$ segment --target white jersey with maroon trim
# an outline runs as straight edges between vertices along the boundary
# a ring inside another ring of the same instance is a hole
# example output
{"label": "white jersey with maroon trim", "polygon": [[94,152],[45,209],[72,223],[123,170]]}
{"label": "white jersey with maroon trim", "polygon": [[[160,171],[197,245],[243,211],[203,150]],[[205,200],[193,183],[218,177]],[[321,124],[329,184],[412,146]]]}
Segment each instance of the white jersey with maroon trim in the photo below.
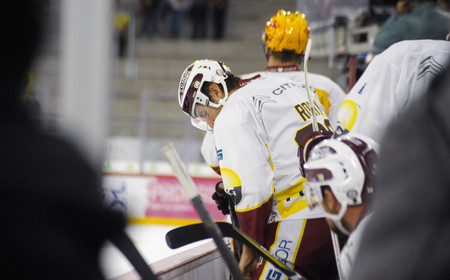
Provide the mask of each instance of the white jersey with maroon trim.
{"label": "white jersey with maroon trim", "polygon": [[[327,77],[322,75],[312,73],[308,73],[308,81],[311,87],[313,87],[318,96],[320,101],[324,108],[325,112],[329,119],[333,130],[337,125],[337,121],[338,111],[346,95],[339,85]],[[239,76],[243,79],[247,79],[256,75],[281,77],[290,79],[301,84],[305,84],[305,77],[304,72],[296,65],[291,66],[279,67],[267,67],[265,71],[257,72],[246,74]],[[206,163],[217,173],[219,173],[218,168],[219,168],[214,141],[214,136],[209,131],[205,135],[201,148],[201,152]]]}
{"label": "white jersey with maroon trim", "polygon": [[363,74],[348,94],[339,111],[338,119],[339,123],[338,134],[347,130],[371,137],[378,142],[382,139],[385,129],[391,120],[401,115],[410,104],[427,89],[433,79],[443,71],[450,58],[450,42],[442,40],[415,40],[413,41],[403,41],[395,44],[380,54],[374,57]]}
{"label": "white jersey with maroon trim", "polygon": [[[242,229],[259,242],[264,234],[263,227],[267,222],[273,222],[285,219],[299,219],[316,218],[324,216],[319,209],[309,210],[303,194],[303,184],[304,180],[299,170],[298,148],[300,139],[306,134],[312,131],[311,116],[306,90],[304,85],[285,78],[273,77],[265,77],[254,81],[234,92],[228,99],[215,121],[214,128],[214,135],[220,167],[221,174],[226,191],[236,197],[236,209]],[[329,121],[317,97],[314,97],[315,109],[320,129],[331,130]]]}

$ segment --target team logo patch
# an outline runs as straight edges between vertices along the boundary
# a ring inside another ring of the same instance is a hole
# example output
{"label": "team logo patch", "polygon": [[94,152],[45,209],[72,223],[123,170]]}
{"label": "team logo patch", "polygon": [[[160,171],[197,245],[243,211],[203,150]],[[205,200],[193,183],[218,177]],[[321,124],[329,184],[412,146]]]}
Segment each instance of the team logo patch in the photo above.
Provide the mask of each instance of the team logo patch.
{"label": "team logo patch", "polygon": [[222,149],[218,149],[220,150],[217,150],[217,157],[219,161],[222,160],[223,160],[223,153]]}
{"label": "team logo patch", "polygon": [[417,77],[417,81],[428,74],[429,74],[433,76],[438,76],[444,71],[445,67],[436,61],[432,56],[428,56],[428,57],[421,61],[419,65],[419,73]]}
{"label": "team logo patch", "polygon": [[192,67],[189,68],[189,69],[184,72],[182,77],[181,80],[179,88],[180,88],[180,93],[179,91],[180,99],[181,99],[183,95],[184,91],[186,87],[186,84],[191,72]]}
{"label": "team logo patch", "polygon": [[358,94],[360,94],[361,95],[363,91],[366,86],[367,83],[364,83],[364,84],[358,92]]}
{"label": "team logo patch", "polygon": [[104,189],[102,190],[103,194],[102,196],[103,201],[107,206],[109,208],[119,210],[127,210],[126,195],[126,193],[127,187],[125,183],[122,183],[121,187],[117,189]]}
{"label": "team logo patch", "polygon": [[266,280],[280,280],[282,275],[281,272],[270,269],[268,274],[266,278]]}

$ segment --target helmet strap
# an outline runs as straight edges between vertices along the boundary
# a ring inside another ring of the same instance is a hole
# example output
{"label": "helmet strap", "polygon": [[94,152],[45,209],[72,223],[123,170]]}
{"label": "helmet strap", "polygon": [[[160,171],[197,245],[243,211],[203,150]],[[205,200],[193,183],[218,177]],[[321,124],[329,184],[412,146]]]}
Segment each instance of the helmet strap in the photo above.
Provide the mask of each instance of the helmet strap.
{"label": "helmet strap", "polygon": [[225,104],[229,96],[228,90],[225,83],[221,83],[223,87],[223,89],[224,97],[218,100],[218,103],[215,103],[210,100],[208,100],[209,102],[207,106],[215,108],[219,108]]}
{"label": "helmet strap", "polygon": [[329,219],[335,224],[339,231],[341,231],[343,234],[348,235],[350,234],[350,231],[346,229],[342,223],[342,219],[347,209],[347,204],[341,204],[341,208],[337,214],[332,214],[325,211],[324,210],[325,216],[325,217]]}
{"label": "helmet strap", "polygon": [[224,93],[225,96],[221,99],[220,99],[218,103],[220,108],[220,106],[224,106],[229,96],[228,88],[227,87],[225,83],[221,84],[223,85],[223,89]]}
{"label": "helmet strap", "polygon": [[219,107],[222,106],[223,106],[227,103],[226,102],[227,97],[220,99],[219,102]]}

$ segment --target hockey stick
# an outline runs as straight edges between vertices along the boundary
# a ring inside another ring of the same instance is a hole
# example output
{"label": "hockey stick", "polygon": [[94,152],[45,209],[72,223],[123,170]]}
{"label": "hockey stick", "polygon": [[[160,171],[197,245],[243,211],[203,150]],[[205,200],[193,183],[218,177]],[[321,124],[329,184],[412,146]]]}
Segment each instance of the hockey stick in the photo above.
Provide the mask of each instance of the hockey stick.
{"label": "hockey stick", "polygon": [[339,278],[340,279],[342,280],[345,279],[342,273],[340,259],[340,249],[339,242],[337,234],[333,231],[331,229],[331,236],[333,245],[333,249],[335,256],[336,264],[338,272]]}
{"label": "hockey stick", "polygon": [[[229,196],[229,203],[230,219],[232,223],[232,225],[238,228],[240,227],[239,225],[239,221],[235,210],[234,201]],[[241,256],[242,252],[242,243],[238,240],[236,238],[236,248],[238,256]]]}
{"label": "hockey stick", "polygon": [[[239,223],[235,209],[234,202],[231,196],[224,191],[224,186],[222,181],[221,181],[216,184],[215,188],[217,193],[224,193],[223,196],[227,198],[228,203],[228,207],[231,223],[238,228],[240,228]],[[235,239],[235,243],[238,257],[239,256],[241,256],[242,250],[242,245],[240,241],[236,240]]]}
{"label": "hockey stick", "polygon": [[[274,256],[264,247],[259,244],[239,229],[231,224],[226,222],[216,222],[216,223],[224,236],[233,238],[240,241],[252,249],[256,253],[261,256],[281,271],[292,279],[300,280],[305,278]],[[204,226],[200,223],[198,224],[194,224],[177,228],[170,231],[166,234],[166,242],[170,248],[175,249],[194,242],[212,237],[205,230]]]}
{"label": "hockey stick", "polygon": [[[313,132],[319,131],[318,126],[317,120],[313,103],[313,99],[310,90],[308,79],[308,71],[307,67],[310,55],[311,48],[312,42],[309,38],[307,44],[305,51],[304,60],[304,69],[306,89],[312,117],[312,122]],[[339,257],[340,255],[340,249],[337,234],[330,230],[331,234],[332,244],[333,242],[333,249],[336,261],[336,264],[339,276],[339,279],[343,279],[341,270]]]}
{"label": "hockey stick", "polygon": [[307,94],[311,113],[312,117],[313,131],[315,132],[319,130],[314,108],[313,99],[311,94],[310,89],[308,78],[308,71],[307,67],[311,49],[312,41],[313,40],[309,39],[308,40],[305,51],[304,60],[304,67],[305,81]]}
{"label": "hockey stick", "polygon": [[161,149],[167,158],[172,167],[174,173],[183,187],[187,195],[203,222],[202,224],[205,231],[213,238],[216,245],[235,280],[243,280],[245,279],[237,264],[236,260],[232,254],[231,251],[226,245],[223,239],[224,238],[216,223],[214,222],[200,197],[198,190],[193,180],[187,171],[177,152],[172,143],[170,143]]}
{"label": "hockey stick", "polygon": [[142,256],[137,249],[132,241],[124,230],[111,237],[110,236],[110,241],[118,248],[134,267],[143,280],[157,280],[159,279],[153,272],[150,267]]}

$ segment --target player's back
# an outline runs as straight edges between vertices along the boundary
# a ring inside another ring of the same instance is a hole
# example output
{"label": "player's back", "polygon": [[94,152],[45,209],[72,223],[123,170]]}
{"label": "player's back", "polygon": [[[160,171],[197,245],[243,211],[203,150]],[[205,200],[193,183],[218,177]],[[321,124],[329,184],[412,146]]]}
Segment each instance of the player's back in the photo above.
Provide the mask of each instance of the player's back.
{"label": "player's back", "polygon": [[[346,94],[338,84],[326,76],[314,73],[308,73],[308,81],[310,85],[314,89],[318,96],[321,103],[324,107],[325,112],[328,117],[333,128],[335,128],[337,124],[337,119],[339,108],[346,96]],[[305,73],[296,66],[291,66],[289,67],[268,67],[266,71],[257,72],[241,75],[242,78],[248,78],[258,74],[264,77],[280,77],[290,79],[301,84],[305,84]]]}
{"label": "player's back", "polygon": [[[312,118],[307,95],[304,85],[295,82],[289,79],[274,77],[265,77],[249,84],[233,93],[227,101],[215,123],[214,129],[217,149],[223,151],[223,159],[221,163],[221,169],[230,165],[238,175],[250,173],[253,167],[263,164],[270,164],[273,174],[273,184],[275,188],[275,197],[279,202],[285,197],[276,195],[292,187],[300,186],[302,178],[298,166],[298,142],[304,134],[312,131],[311,122]],[[318,101],[317,97],[314,98],[317,119],[321,126],[329,126],[328,119],[324,113],[323,108]],[[247,179],[246,186],[251,185],[257,186],[267,183],[267,181],[257,182],[262,179],[254,176]],[[226,142],[233,142],[239,151],[230,152]],[[264,158],[258,156],[250,151],[259,151],[258,154],[265,154]]]}
{"label": "player's back", "polygon": [[370,137],[379,142],[383,138],[384,131],[391,120],[401,115],[410,104],[426,91],[432,80],[442,72],[450,58],[450,42],[442,40],[417,40],[415,41],[403,41],[395,44],[382,53],[375,57],[347,96],[340,109],[338,118],[342,129],[350,130]]}

